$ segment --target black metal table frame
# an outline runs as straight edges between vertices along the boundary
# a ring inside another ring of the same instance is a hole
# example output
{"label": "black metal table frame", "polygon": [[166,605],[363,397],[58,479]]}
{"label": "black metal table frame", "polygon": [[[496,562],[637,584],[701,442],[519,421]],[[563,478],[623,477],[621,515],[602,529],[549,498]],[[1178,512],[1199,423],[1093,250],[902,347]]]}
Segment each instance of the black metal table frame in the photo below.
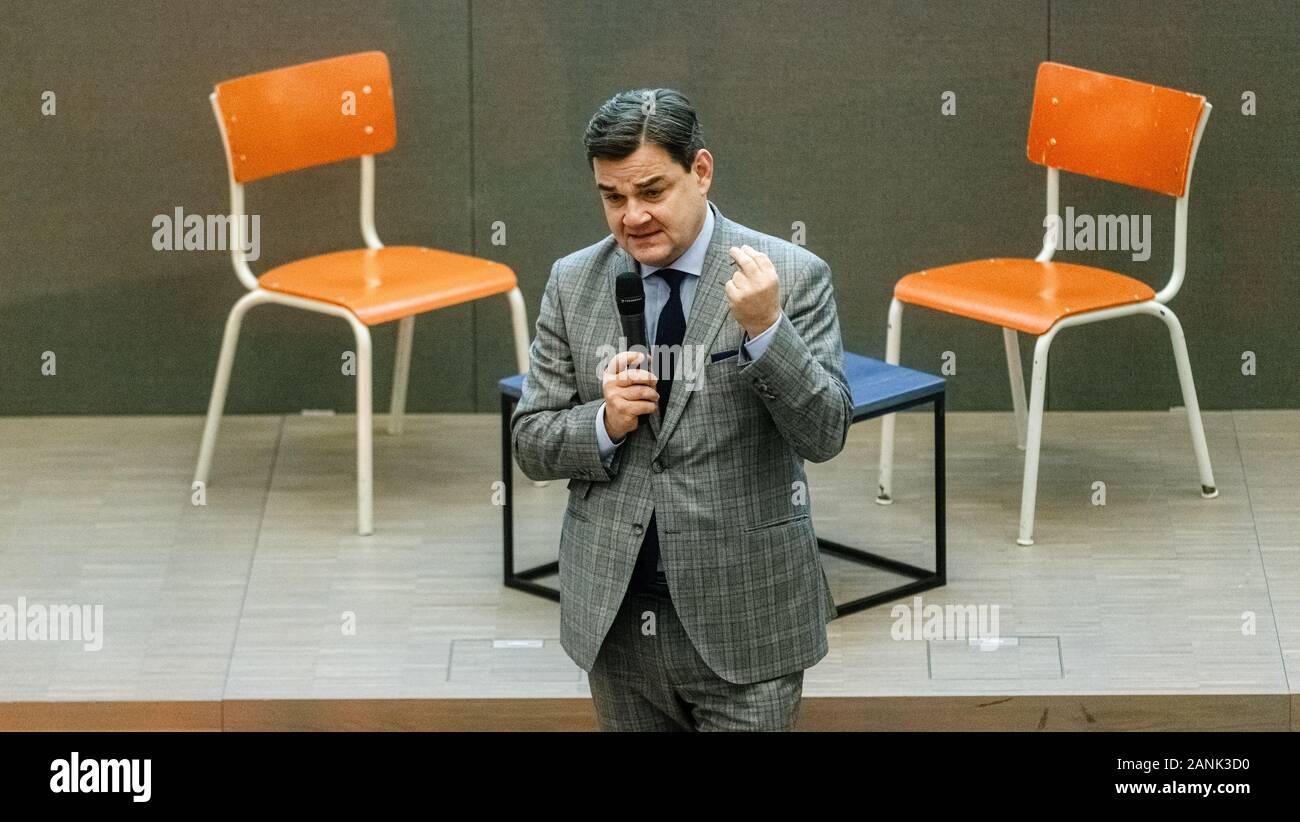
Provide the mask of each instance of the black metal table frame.
{"label": "black metal table frame", "polygon": [[[930,570],[818,537],[819,547],[823,552],[900,575],[911,577],[913,581],[836,606],[838,618],[909,595],[946,585],[946,561],[944,395],[942,390],[935,394],[908,401],[855,418],[853,424],[929,403],[933,406],[934,423],[935,493],[935,569]],[[513,461],[509,421],[518,399],[502,392],[501,397],[502,425],[502,479],[504,487],[503,523],[504,533],[504,585],[559,602],[560,593],[557,588],[537,582],[537,578],[558,573],[558,559],[527,569],[516,571],[514,567],[513,523]]]}
{"label": "black metal table frame", "polygon": [[899,575],[911,577],[912,581],[837,606],[837,618],[906,596],[946,585],[946,504],[944,390],[935,394],[911,400],[855,418],[853,424],[929,403],[933,405],[935,498],[935,569],[929,570],[820,537],[817,542],[823,552],[862,564],[873,566]]}

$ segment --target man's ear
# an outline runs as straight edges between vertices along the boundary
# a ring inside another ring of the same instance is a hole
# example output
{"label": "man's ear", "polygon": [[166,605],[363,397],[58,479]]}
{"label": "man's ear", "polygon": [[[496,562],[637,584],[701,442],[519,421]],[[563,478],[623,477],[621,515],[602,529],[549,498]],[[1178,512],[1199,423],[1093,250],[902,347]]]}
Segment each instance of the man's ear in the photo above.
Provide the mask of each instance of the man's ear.
{"label": "man's ear", "polygon": [[693,163],[692,173],[696,176],[701,192],[706,195],[712,183],[713,171],[713,159],[711,154],[706,148],[698,150]]}

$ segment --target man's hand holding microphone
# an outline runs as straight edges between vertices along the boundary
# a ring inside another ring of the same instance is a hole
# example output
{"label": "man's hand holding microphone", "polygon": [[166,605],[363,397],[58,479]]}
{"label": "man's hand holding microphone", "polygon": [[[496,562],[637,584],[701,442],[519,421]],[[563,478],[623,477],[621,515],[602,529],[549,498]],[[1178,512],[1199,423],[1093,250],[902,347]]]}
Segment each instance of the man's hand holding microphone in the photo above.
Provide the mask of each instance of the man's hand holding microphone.
{"label": "man's hand holding microphone", "polygon": [[613,442],[618,442],[629,433],[637,428],[639,415],[658,412],[659,395],[655,387],[658,379],[650,370],[631,366],[642,362],[646,355],[639,351],[622,351],[613,357],[604,371],[602,390],[605,403],[604,415],[606,431]]}

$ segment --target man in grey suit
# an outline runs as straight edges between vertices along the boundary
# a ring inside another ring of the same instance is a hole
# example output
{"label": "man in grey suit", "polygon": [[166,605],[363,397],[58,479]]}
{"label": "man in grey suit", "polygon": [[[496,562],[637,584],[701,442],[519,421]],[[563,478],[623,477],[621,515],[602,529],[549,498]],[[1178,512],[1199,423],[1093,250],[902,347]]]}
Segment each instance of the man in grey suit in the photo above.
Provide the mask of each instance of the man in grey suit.
{"label": "man in grey suit", "polygon": [[[612,235],[555,263],[545,287],[520,402],[510,422],[518,465],[530,479],[570,479],[559,549],[562,647],[588,675],[598,719],[603,730],[791,729],[798,715],[804,672],[829,652],[825,625],[837,615],[813,530],[804,461],[825,462],[842,450],[851,421],[851,398],[843,373],[841,339],[828,264],[799,246],[731,222],[707,199],[714,168],[693,107],[678,91],[658,89],[621,92],[602,105],[587,127],[584,143]],[[626,351],[615,300],[615,280],[626,271],[641,275],[649,352]]]}

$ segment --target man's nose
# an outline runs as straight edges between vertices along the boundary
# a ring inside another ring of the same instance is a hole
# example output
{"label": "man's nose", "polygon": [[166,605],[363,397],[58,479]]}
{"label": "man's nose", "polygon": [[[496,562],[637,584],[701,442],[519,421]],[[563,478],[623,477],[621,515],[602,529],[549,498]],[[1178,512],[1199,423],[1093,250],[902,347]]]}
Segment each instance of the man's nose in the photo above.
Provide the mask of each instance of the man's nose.
{"label": "man's nose", "polygon": [[624,223],[626,227],[633,228],[642,225],[648,221],[649,217],[649,213],[641,206],[634,201],[631,201],[628,206],[624,218]]}

